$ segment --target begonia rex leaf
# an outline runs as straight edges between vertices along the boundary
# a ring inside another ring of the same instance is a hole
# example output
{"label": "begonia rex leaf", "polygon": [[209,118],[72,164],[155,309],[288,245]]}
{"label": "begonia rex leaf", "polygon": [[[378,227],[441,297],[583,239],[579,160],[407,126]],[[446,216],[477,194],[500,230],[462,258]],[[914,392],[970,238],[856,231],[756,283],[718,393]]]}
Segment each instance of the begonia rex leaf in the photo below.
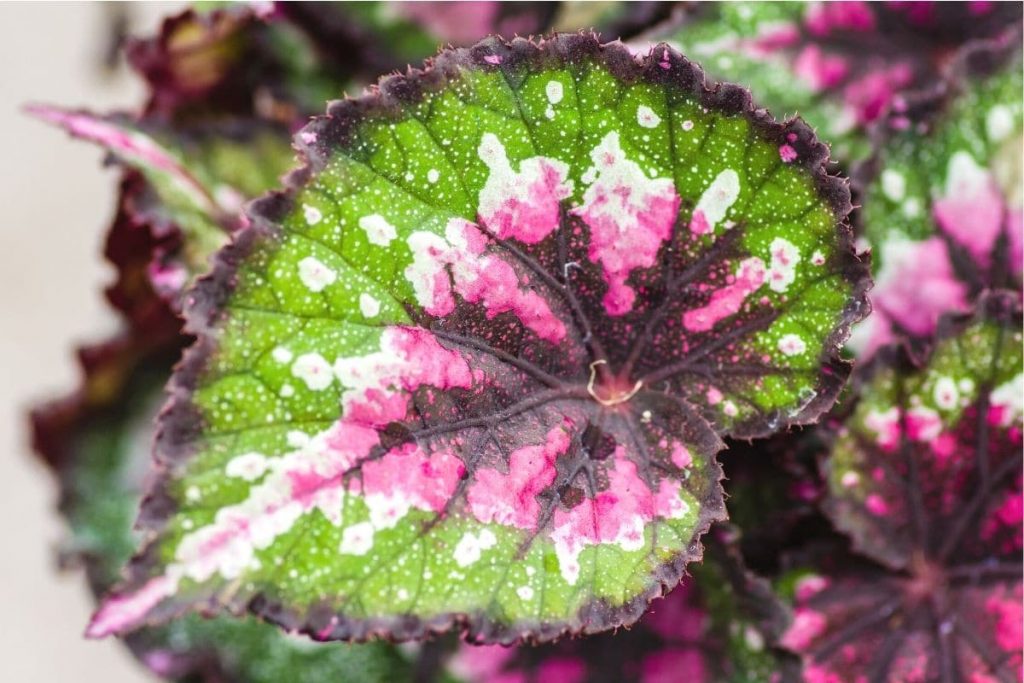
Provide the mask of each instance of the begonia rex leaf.
{"label": "begonia rex leaf", "polygon": [[856,329],[850,345],[864,357],[901,334],[916,338],[928,338],[942,313],[968,311],[975,296],[984,289],[995,287],[1020,288],[1022,260],[1022,146],[1024,142],[1024,87],[1018,33],[1012,39],[971,45],[959,58],[945,91],[918,103],[915,117],[897,117],[872,163],[864,195],[861,219],[864,237],[873,248],[873,263],[878,278],[871,295],[874,314]]}
{"label": "begonia rex leaf", "polygon": [[[909,41],[906,35],[892,35],[882,3],[854,2],[750,2],[700,3],[674,23],[651,30],[652,39],[668,41],[696,61],[714,77],[745,84],[758,102],[779,118],[798,114],[831,145],[834,157],[845,164],[868,156],[871,149],[869,131],[874,123],[887,112],[897,92],[919,83],[930,69],[919,41]],[[916,43],[917,51],[908,48]]]}
{"label": "begonia rex leaf", "polygon": [[854,550],[874,561],[830,559],[796,584],[794,620],[781,643],[805,657],[807,681],[848,681],[863,675],[878,681],[1019,681],[1024,655],[1021,628],[1022,577],[1021,460],[1024,383],[1020,308],[1016,293],[987,296],[974,320],[946,321],[930,359],[918,370],[904,353],[881,352],[852,412],[839,433],[830,458],[824,462],[829,491],[824,509],[836,526],[850,536]]}
{"label": "begonia rex leaf", "polygon": [[320,639],[410,638],[455,627],[476,641],[546,640],[569,631],[591,633],[631,622],[702,553],[698,538],[724,511],[715,454],[724,435],[750,437],[815,420],[834,400],[849,369],[837,356],[851,323],[864,315],[867,278],[844,220],[850,206],[845,182],[825,174],[826,149],[799,120],[780,125],[752,107],[747,92],[727,84],[705,89],[702,72],[665,45],[637,60],[625,48],[575,34],[542,42],[488,40],[470,49],[443,52],[424,71],[389,78],[365,98],[338,102],[296,137],[309,165],[291,178],[291,188],[254,205],[251,226],[220,254],[214,272],[191,294],[190,326],[200,337],[175,375],[157,444],[160,479],[144,505],[140,521],[153,537],[88,627],[90,636],[121,632],[194,608],[210,612],[247,610]]}

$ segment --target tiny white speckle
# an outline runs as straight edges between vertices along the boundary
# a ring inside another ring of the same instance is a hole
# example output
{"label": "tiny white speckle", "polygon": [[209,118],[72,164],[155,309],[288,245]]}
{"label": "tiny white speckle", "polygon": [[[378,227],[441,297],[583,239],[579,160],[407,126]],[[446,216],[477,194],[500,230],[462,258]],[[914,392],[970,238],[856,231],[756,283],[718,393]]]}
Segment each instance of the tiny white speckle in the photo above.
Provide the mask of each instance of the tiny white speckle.
{"label": "tiny white speckle", "polygon": [[195,502],[199,499],[201,495],[199,490],[197,486],[191,484],[186,490],[185,495],[187,500],[191,502]]}
{"label": "tiny white speckle", "polygon": [[556,80],[551,80],[546,85],[545,89],[548,101],[553,105],[559,103],[563,98],[564,92],[562,83]]}
{"label": "tiny white speckle", "polygon": [[660,116],[649,107],[645,105],[639,105],[636,114],[638,124],[642,127],[652,129],[656,127],[660,124],[661,120]]}
{"label": "tiny white speckle", "polygon": [[279,363],[287,363],[291,361],[293,357],[291,351],[284,347],[279,346],[272,350],[272,358]]}
{"label": "tiny white speckle", "polygon": [[723,411],[725,415],[732,417],[738,415],[738,410],[735,404],[731,400],[726,400],[723,404]]}
{"label": "tiny white speckle", "polygon": [[307,205],[303,205],[304,217],[308,225],[317,225],[322,219],[322,213],[315,207]]}
{"label": "tiny white speckle", "polygon": [[527,586],[522,586],[516,589],[516,593],[520,599],[524,601],[531,601],[534,595],[534,591],[531,587]]}
{"label": "tiny white speckle", "polygon": [[400,588],[397,592],[397,598],[402,601],[408,600],[409,596],[408,592],[405,588]]}
{"label": "tiny white speckle", "polygon": [[556,113],[553,107],[549,105],[545,111],[545,117],[551,120],[555,118]]}
{"label": "tiny white speckle", "polygon": [[440,174],[437,169],[430,169],[427,174],[427,178],[429,183],[434,184],[439,180]]}
{"label": "tiny white speckle", "polygon": [[384,217],[379,214],[372,214],[370,215],[361,217],[358,222],[359,227],[365,231],[369,242],[378,246],[387,247],[397,236],[397,229],[387,221]]}
{"label": "tiny white speckle", "polygon": [[288,398],[294,395],[295,391],[293,385],[286,383],[281,386],[279,393],[281,397]]}
{"label": "tiny white speckle", "polygon": [[811,259],[811,263],[816,266],[820,266],[824,264],[826,260],[824,255],[819,249],[813,252]]}
{"label": "tiny white speckle", "polygon": [[377,317],[380,311],[380,301],[368,293],[361,293],[359,299],[360,310],[364,317],[369,318]]}
{"label": "tiny white speckle", "polygon": [[531,566],[527,566],[525,570],[528,577],[530,577],[534,576],[536,572],[535,568]]}
{"label": "tiny white speckle", "polygon": [[337,273],[315,257],[309,256],[302,259],[298,265],[298,270],[299,278],[307,288],[314,292],[320,292],[328,286],[334,283],[337,279]]}

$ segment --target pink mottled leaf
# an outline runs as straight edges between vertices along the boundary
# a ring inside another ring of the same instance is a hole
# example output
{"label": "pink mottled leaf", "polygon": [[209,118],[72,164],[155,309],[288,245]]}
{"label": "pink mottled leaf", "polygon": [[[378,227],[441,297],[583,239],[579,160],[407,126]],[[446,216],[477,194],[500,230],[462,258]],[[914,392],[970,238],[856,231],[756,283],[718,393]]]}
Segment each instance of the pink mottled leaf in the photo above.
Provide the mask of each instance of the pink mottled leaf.
{"label": "pink mottled leaf", "polygon": [[871,247],[877,281],[871,295],[874,314],[855,329],[850,345],[864,358],[902,335],[915,339],[928,339],[943,313],[969,311],[975,296],[987,288],[1020,288],[1024,253],[1024,231],[1021,183],[1021,148],[1024,143],[1024,93],[1019,32],[1010,29],[1001,39],[970,44],[958,55],[942,89],[914,96],[912,110],[892,117],[874,159],[861,173],[866,179],[861,221],[865,243]]}
{"label": "pink mottled leaf", "polygon": [[851,681],[862,675],[878,681],[930,681],[934,680],[1019,681],[1021,673],[1022,527],[1021,504],[1022,386],[1021,318],[1017,295],[1006,293],[985,298],[973,320],[946,321],[928,363],[919,369],[891,350],[882,353],[858,395],[857,405],[839,433],[825,468],[829,489],[824,509],[837,527],[849,535],[855,550],[873,561],[833,559],[820,561],[817,574],[796,581],[794,620],[782,643],[805,657],[807,681]]}
{"label": "pink mottled leaf", "polygon": [[93,636],[124,632],[187,610],[247,610],[320,639],[412,638],[456,627],[478,641],[548,640],[568,631],[590,633],[633,622],[702,553],[699,536],[724,513],[716,455],[724,435],[751,437],[814,421],[834,400],[849,370],[837,355],[851,323],[865,314],[866,269],[852,253],[846,184],[825,174],[826,149],[799,120],[778,125],[734,86],[705,87],[702,72],[664,45],[642,60],[585,34],[542,42],[492,40],[439,55],[426,71],[390,78],[363,99],[336,102],[296,137],[309,164],[290,178],[289,189],[256,203],[251,221],[191,296],[190,327],[200,337],[175,375],[156,450],[162,474],[143,507],[141,522],[153,540],[130,565],[128,580],[108,597],[88,629]]}

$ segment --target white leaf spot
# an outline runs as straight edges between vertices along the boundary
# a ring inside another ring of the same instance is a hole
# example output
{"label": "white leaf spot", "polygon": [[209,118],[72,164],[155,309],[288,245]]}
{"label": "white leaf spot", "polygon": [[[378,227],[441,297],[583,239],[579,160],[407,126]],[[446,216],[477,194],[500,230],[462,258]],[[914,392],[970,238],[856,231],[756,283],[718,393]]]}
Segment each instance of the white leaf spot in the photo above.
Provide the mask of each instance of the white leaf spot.
{"label": "white leaf spot", "polygon": [[372,214],[360,218],[358,222],[359,227],[366,232],[368,241],[372,244],[379,246],[386,247],[397,237],[397,229],[379,214]]}
{"label": "white leaf spot", "polygon": [[562,83],[556,80],[551,80],[546,85],[545,90],[548,101],[553,105],[562,101],[564,95],[564,91]]}
{"label": "white leaf spot", "polygon": [[806,345],[803,339],[799,336],[795,334],[785,334],[779,339],[778,346],[779,350],[786,356],[791,356],[803,354],[806,350]]}
{"label": "white leaf spot", "polygon": [[300,355],[294,362],[291,369],[293,375],[303,381],[311,391],[320,391],[326,389],[333,382],[333,373],[330,364],[317,352]]}
{"label": "white leaf spot", "polygon": [[318,224],[322,219],[322,213],[315,207],[307,205],[303,205],[303,209],[304,217],[307,223],[312,226]]}
{"label": "white leaf spot", "polygon": [[642,127],[651,129],[655,128],[660,124],[661,120],[660,116],[652,109],[645,105],[639,105],[637,109],[637,122]]}
{"label": "white leaf spot", "polygon": [[883,192],[891,201],[899,201],[903,200],[906,190],[906,178],[900,173],[891,169],[885,169],[881,175],[881,184]]}
{"label": "white leaf spot", "polygon": [[479,560],[483,551],[492,547],[496,544],[497,540],[493,533],[487,529],[483,529],[477,536],[470,532],[466,532],[457,544],[454,551],[454,558],[458,567],[465,567],[473,564]]}
{"label": "white leaf spot", "polygon": [[319,292],[337,280],[337,273],[315,257],[310,256],[302,259],[298,265],[298,272],[300,279],[307,288],[314,292]]}
{"label": "white leaf spot", "polygon": [[715,227],[725,216],[727,212],[738,199],[740,192],[740,182],[736,170],[726,169],[719,173],[702,194],[694,210],[690,226],[692,231],[696,234],[705,234],[712,231]]}
{"label": "white leaf spot", "polygon": [[243,479],[250,482],[255,480],[262,476],[267,469],[269,464],[266,457],[260,453],[250,452],[236,456],[227,463],[225,470],[226,474],[230,477]]}
{"label": "white leaf spot", "polygon": [[343,531],[341,544],[339,549],[342,554],[356,555],[360,556],[365,554],[373,547],[374,530],[373,526],[368,522],[362,522],[353,525],[347,528]]}
{"label": "white leaf spot", "polygon": [[950,410],[958,406],[960,396],[958,388],[953,378],[943,376],[936,380],[933,392],[933,396],[936,406],[944,410]]}
{"label": "white leaf spot", "polygon": [[999,142],[1005,139],[1012,133],[1014,124],[1013,115],[1009,107],[1002,105],[996,105],[991,108],[986,117],[986,132],[990,141],[995,142]]}
{"label": "white leaf spot", "polygon": [[380,311],[380,301],[368,293],[361,293],[359,299],[359,304],[360,310],[364,317],[371,318],[376,317]]}

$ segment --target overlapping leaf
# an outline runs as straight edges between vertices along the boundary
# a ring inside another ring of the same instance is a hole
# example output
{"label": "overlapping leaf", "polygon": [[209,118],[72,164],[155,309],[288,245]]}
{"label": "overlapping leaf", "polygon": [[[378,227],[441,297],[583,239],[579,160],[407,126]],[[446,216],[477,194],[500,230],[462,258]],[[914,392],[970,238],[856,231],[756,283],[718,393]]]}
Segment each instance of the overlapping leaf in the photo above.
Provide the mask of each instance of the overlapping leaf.
{"label": "overlapping leaf", "polygon": [[936,680],[1019,681],[1022,661],[1021,610],[1022,588],[1021,452],[1022,438],[1021,398],[1024,393],[1020,307],[1015,293],[986,297],[976,319],[949,325],[924,369],[914,370],[905,357],[891,364],[879,359],[825,466],[830,492],[825,509],[837,527],[849,534],[856,550],[874,561],[832,561],[822,575],[806,578],[797,586],[795,620],[782,642],[806,657],[808,681],[852,681],[861,676],[880,681]]}
{"label": "overlapping leaf", "polygon": [[[778,116],[798,114],[832,145],[833,157],[849,166],[870,156],[873,132],[890,111],[897,117],[905,105],[902,95],[909,90],[930,86],[939,76],[936,66],[943,61],[942,55],[968,36],[995,36],[1020,19],[1020,8],[1007,5],[971,8],[968,13],[965,3],[909,3],[913,5],[933,5],[925,15],[893,3],[841,2],[768,2],[695,3],[689,11],[651,31],[646,37],[669,42],[698,62],[713,76],[748,85],[757,101]],[[958,33],[952,39],[941,29],[956,24]]]}
{"label": "overlapping leaf", "polygon": [[548,681],[563,683],[675,683],[682,680],[691,683],[758,683],[792,676],[796,663],[772,648],[788,622],[787,612],[766,581],[756,578],[744,569],[731,538],[736,530],[719,526],[703,563],[663,600],[654,601],[649,612],[630,630],[532,647],[473,646],[463,643],[447,662],[446,671],[465,683],[542,683]]}
{"label": "overlapping leaf", "polygon": [[929,68],[921,51],[914,52],[884,33],[880,4],[856,2],[815,3],[799,2],[733,2],[727,3],[703,3],[674,26],[654,30],[653,35],[677,46],[716,77],[747,85],[759,102],[778,116],[798,114],[832,145],[837,158],[848,163],[866,157],[870,151],[868,127],[887,111],[896,93],[922,79]]}
{"label": "overlapping leaf", "polygon": [[842,221],[850,206],[845,186],[824,174],[825,150],[798,121],[783,127],[752,111],[744,91],[726,86],[705,90],[700,72],[664,45],[642,62],[584,35],[542,43],[490,41],[439,56],[427,72],[385,80],[376,96],[338,103],[297,137],[310,162],[289,193],[262,201],[247,229],[196,293],[190,320],[201,337],[174,381],[157,454],[165,474],[144,507],[143,522],[157,535],[89,627],[93,636],[121,631],[195,607],[252,611],[323,639],[416,636],[458,624],[477,640],[545,639],[570,629],[589,633],[633,621],[700,550],[697,538],[723,510],[714,453],[723,434],[750,436],[815,419],[833,400],[848,369],[835,357],[851,322],[863,314],[866,279]]}
{"label": "overlapping leaf", "polygon": [[850,344],[865,357],[900,334],[924,339],[934,331],[937,320],[944,312],[969,310],[974,297],[986,287],[1020,288],[1022,257],[1022,198],[1021,149],[1024,139],[1023,87],[1019,34],[1014,32],[1010,39],[974,45],[961,56],[945,91],[917,103],[914,121],[902,117],[901,130],[891,130],[871,166],[871,180],[864,193],[862,220],[864,236],[873,247],[877,281],[872,296],[874,315],[858,328]]}

